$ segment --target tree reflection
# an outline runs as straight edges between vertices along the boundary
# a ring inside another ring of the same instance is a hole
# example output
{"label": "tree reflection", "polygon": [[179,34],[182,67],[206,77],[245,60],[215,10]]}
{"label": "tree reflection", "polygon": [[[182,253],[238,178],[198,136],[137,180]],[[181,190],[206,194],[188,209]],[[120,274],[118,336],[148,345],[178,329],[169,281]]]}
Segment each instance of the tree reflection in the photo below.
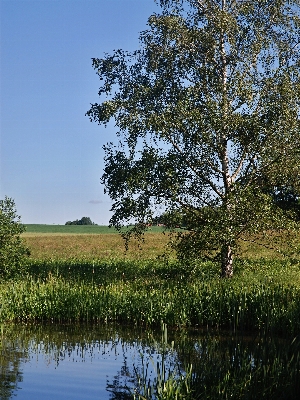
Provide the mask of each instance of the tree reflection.
{"label": "tree reflection", "polygon": [[23,379],[23,375],[21,369],[21,364],[24,360],[25,356],[25,351],[9,339],[2,334],[0,344],[0,398],[3,400],[7,400],[11,398],[18,389],[18,385]]}
{"label": "tree reflection", "polygon": [[124,364],[119,372],[114,377],[112,383],[107,382],[107,386],[106,388],[109,393],[109,398],[112,400],[132,400],[132,389],[134,386],[134,379],[132,375],[132,372],[128,366],[126,360],[124,360]]}

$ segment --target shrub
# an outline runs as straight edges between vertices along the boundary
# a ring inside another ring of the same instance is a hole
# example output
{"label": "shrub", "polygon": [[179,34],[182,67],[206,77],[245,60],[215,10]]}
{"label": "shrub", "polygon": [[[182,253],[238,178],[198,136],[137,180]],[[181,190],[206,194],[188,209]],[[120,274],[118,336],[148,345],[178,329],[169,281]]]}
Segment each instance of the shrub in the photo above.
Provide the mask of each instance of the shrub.
{"label": "shrub", "polygon": [[10,277],[23,271],[25,266],[25,259],[30,253],[28,248],[23,243],[22,239],[20,238],[20,234],[24,232],[26,228],[20,221],[20,216],[17,215],[14,200],[5,196],[5,200],[0,200],[0,277]]}

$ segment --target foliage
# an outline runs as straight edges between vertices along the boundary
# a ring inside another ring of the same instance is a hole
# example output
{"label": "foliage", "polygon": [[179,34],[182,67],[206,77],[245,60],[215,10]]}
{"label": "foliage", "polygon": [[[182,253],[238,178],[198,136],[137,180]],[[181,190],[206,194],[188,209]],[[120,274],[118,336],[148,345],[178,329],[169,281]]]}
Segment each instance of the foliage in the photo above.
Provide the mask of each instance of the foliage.
{"label": "foliage", "polygon": [[185,234],[178,233],[179,255],[193,257],[219,255],[223,276],[232,276],[233,255],[239,237],[271,228],[278,229],[287,228],[290,220],[285,213],[264,189],[264,179],[276,186],[278,182],[287,182],[295,188],[299,178],[300,159],[299,110],[300,87],[299,82],[299,1],[227,1],[161,0],[162,13],[151,15],[148,20],[149,29],[140,34],[140,50],[130,53],[119,49],[101,59],[93,58],[93,66],[102,82],[98,95],[106,97],[100,104],[93,104],[87,114],[91,120],[105,125],[112,119],[118,128],[119,144],[108,143],[104,148],[106,152],[104,173],[101,179],[113,201],[111,224],[118,228],[134,220],[136,225],[125,237],[131,233],[139,236],[157,212],[182,211],[188,223]]}
{"label": "foliage", "polygon": [[94,222],[93,223],[89,217],[83,217],[79,220],[77,219],[74,221],[68,221],[64,224],[67,225],[97,225]]}
{"label": "foliage", "polygon": [[284,210],[290,213],[292,219],[293,218],[300,222],[300,200],[299,191],[293,187],[289,187],[285,185],[284,186],[268,187],[267,186],[265,190],[272,196],[274,203]]}
{"label": "foliage", "polygon": [[24,268],[25,257],[29,255],[29,251],[23,243],[19,235],[25,231],[25,226],[21,224],[20,217],[16,213],[15,203],[13,199],[5,197],[5,199],[0,201],[0,276],[2,277],[11,276],[17,273],[21,273]]}

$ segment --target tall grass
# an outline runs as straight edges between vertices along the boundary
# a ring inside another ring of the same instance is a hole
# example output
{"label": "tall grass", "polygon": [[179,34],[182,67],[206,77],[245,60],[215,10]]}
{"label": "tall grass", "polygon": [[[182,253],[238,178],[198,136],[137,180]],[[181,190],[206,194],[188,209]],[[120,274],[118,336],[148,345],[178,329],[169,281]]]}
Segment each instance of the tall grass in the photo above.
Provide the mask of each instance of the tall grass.
{"label": "tall grass", "polygon": [[32,262],[28,267],[28,276],[0,283],[0,321],[11,320],[94,321],[111,321],[141,325],[160,325],[161,321],[169,325],[191,327],[203,326],[228,328],[233,331],[242,330],[261,330],[265,332],[286,332],[293,334],[300,332],[300,267],[298,262],[252,261],[240,261],[234,279],[221,281],[218,277],[218,266],[212,263],[197,262],[185,265],[175,262],[165,263],[157,261],[126,261],[92,262],[76,260],[68,261],[49,260]]}

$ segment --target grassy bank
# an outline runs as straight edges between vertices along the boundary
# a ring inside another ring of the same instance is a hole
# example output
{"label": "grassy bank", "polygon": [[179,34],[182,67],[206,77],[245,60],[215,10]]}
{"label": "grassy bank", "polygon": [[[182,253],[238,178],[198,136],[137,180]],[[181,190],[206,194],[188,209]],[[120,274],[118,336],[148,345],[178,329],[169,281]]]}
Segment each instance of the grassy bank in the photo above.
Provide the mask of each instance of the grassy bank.
{"label": "grassy bank", "polygon": [[[236,258],[234,278],[230,280],[219,280],[219,266],[212,262],[195,261],[188,263],[176,262],[172,254],[167,261],[156,257],[163,255],[165,246],[169,239],[168,235],[158,231],[158,227],[146,234],[142,248],[138,242],[131,242],[128,252],[124,253],[124,244],[120,235],[107,233],[99,234],[65,234],[45,233],[39,234],[29,233],[24,238],[32,253],[28,263],[26,275],[0,284],[0,321],[14,320],[97,321],[111,321],[141,325],[160,325],[161,321],[172,326],[209,326],[227,328],[234,330],[258,330],[295,333],[300,332],[300,260],[296,258],[289,258],[273,249],[256,248],[252,246],[251,241],[243,243],[243,252],[248,258]],[[65,228],[85,228],[80,226],[61,226]],[[276,239],[283,241],[287,238],[283,236]],[[90,226],[97,229],[102,227]]]}
{"label": "grassy bank", "polygon": [[168,264],[156,261],[126,261],[94,262],[74,260],[60,261],[32,261],[28,268],[28,276],[8,282],[0,283],[0,321],[17,320],[89,321],[115,322],[142,325],[159,325],[162,321],[170,326],[206,326],[228,328],[234,330],[262,330],[294,334],[300,332],[300,262],[260,261],[237,261],[235,277],[227,281],[218,279],[218,265],[211,263],[196,262],[188,265],[173,262]]}

